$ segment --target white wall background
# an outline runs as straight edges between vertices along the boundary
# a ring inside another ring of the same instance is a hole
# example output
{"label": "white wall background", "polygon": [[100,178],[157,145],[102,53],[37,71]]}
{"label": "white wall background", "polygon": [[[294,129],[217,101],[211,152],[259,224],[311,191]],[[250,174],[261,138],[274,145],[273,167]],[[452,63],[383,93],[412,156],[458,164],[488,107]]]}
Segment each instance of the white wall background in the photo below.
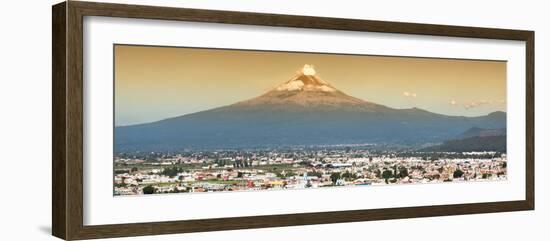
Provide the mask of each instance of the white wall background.
{"label": "white wall background", "polygon": [[[344,239],[373,240],[387,239],[428,240],[440,239],[451,240],[538,240],[545,236],[550,218],[550,190],[545,172],[550,168],[550,160],[545,160],[544,149],[550,144],[544,137],[550,133],[548,123],[550,114],[544,103],[550,101],[545,92],[549,89],[550,69],[544,68],[550,65],[550,29],[547,23],[550,19],[545,1],[526,0],[522,1],[458,1],[388,0],[384,1],[318,0],[281,0],[275,1],[255,0],[204,0],[200,1],[178,1],[178,5],[194,8],[263,12],[398,21],[536,30],[536,150],[536,211],[382,221],[215,232],[157,236],[154,240],[241,240],[337,240]],[[57,240],[50,235],[51,205],[51,37],[51,5],[59,1],[34,0],[30,1],[11,1],[4,3],[0,11],[0,162],[0,182],[2,186],[0,197],[0,240]],[[151,240],[152,236],[120,239],[121,240]],[[177,0],[165,0],[156,2],[173,2]],[[128,2],[138,3],[143,1],[136,0]]]}

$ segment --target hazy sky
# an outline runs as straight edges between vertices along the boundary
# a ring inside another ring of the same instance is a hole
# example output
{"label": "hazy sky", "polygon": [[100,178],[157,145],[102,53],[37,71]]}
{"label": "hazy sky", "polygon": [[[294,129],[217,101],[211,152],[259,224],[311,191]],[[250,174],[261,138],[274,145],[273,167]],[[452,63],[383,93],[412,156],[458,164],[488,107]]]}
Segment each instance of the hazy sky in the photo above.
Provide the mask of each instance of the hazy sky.
{"label": "hazy sky", "polygon": [[305,63],[314,65],[318,76],[346,94],[369,101],[395,108],[405,108],[418,107],[432,112],[449,115],[480,116],[497,110],[506,111],[506,62],[419,58],[347,55],[208,49],[115,45],[115,126],[149,122],[230,104],[260,95],[291,78]]}

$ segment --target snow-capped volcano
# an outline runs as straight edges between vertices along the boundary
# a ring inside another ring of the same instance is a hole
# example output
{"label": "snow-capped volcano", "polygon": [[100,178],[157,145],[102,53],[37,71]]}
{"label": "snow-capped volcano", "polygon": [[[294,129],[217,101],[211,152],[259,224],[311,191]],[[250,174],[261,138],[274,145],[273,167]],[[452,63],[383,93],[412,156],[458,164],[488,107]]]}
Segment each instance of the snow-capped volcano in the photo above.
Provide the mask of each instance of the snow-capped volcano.
{"label": "snow-capped volcano", "polygon": [[315,91],[332,92],[337,91],[336,89],[316,75],[316,72],[313,65],[306,64],[295,76],[288,81],[276,87],[275,90],[280,91]]}
{"label": "snow-capped volcano", "polygon": [[348,95],[337,89],[319,76],[313,65],[305,64],[294,76],[287,81],[277,86],[270,91],[258,97],[240,102],[230,106],[247,107],[263,107],[267,105],[274,107],[284,108],[303,107],[312,108],[316,107],[325,108],[336,108],[368,110],[380,109],[388,109],[387,107],[359,99]]}

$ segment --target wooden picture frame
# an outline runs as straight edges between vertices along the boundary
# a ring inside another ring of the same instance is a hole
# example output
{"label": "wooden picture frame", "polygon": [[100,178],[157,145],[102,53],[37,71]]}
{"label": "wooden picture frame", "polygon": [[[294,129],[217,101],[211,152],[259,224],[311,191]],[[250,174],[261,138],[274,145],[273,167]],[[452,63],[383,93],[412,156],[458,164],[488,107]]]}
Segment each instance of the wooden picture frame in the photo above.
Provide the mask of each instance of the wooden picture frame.
{"label": "wooden picture frame", "polygon": [[[302,225],[423,217],[530,210],[535,207],[534,166],[534,31],[529,31],[393,22],[283,15],[146,6],[70,1],[53,5],[52,27],[52,63],[53,144],[52,151],[52,232],[54,236],[68,240],[179,233]],[[391,33],[524,41],[526,45],[525,53],[526,67],[526,113],[525,200],[482,203],[361,210],[243,217],[143,223],[87,226],[83,224],[83,74],[83,16],[103,16],[121,18],[134,18],[270,26]]]}

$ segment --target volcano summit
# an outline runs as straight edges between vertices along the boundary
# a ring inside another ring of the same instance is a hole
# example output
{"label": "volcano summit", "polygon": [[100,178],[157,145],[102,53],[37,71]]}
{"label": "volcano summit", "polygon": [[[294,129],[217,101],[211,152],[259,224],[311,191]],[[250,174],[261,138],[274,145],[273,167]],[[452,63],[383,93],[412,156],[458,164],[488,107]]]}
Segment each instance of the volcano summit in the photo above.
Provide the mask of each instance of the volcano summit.
{"label": "volcano summit", "polygon": [[231,106],[242,108],[266,107],[280,109],[289,109],[300,108],[317,109],[321,111],[334,110],[343,110],[343,109],[360,111],[389,110],[387,107],[366,101],[347,95],[320,78],[316,73],[314,66],[306,64],[294,77],[276,87],[272,90],[258,97],[237,103]]}
{"label": "volcano summit", "polygon": [[471,128],[506,128],[506,112],[494,112],[486,116],[470,117],[441,115],[417,108],[405,109],[396,109],[350,96],[339,90],[320,77],[312,65],[305,64],[292,78],[258,97],[221,107],[149,123],[115,128],[115,152],[144,151],[174,151],[186,149],[269,148],[299,146],[370,143],[377,144],[391,144],[420,145],[425,143],[442,141],[460,134]]}

